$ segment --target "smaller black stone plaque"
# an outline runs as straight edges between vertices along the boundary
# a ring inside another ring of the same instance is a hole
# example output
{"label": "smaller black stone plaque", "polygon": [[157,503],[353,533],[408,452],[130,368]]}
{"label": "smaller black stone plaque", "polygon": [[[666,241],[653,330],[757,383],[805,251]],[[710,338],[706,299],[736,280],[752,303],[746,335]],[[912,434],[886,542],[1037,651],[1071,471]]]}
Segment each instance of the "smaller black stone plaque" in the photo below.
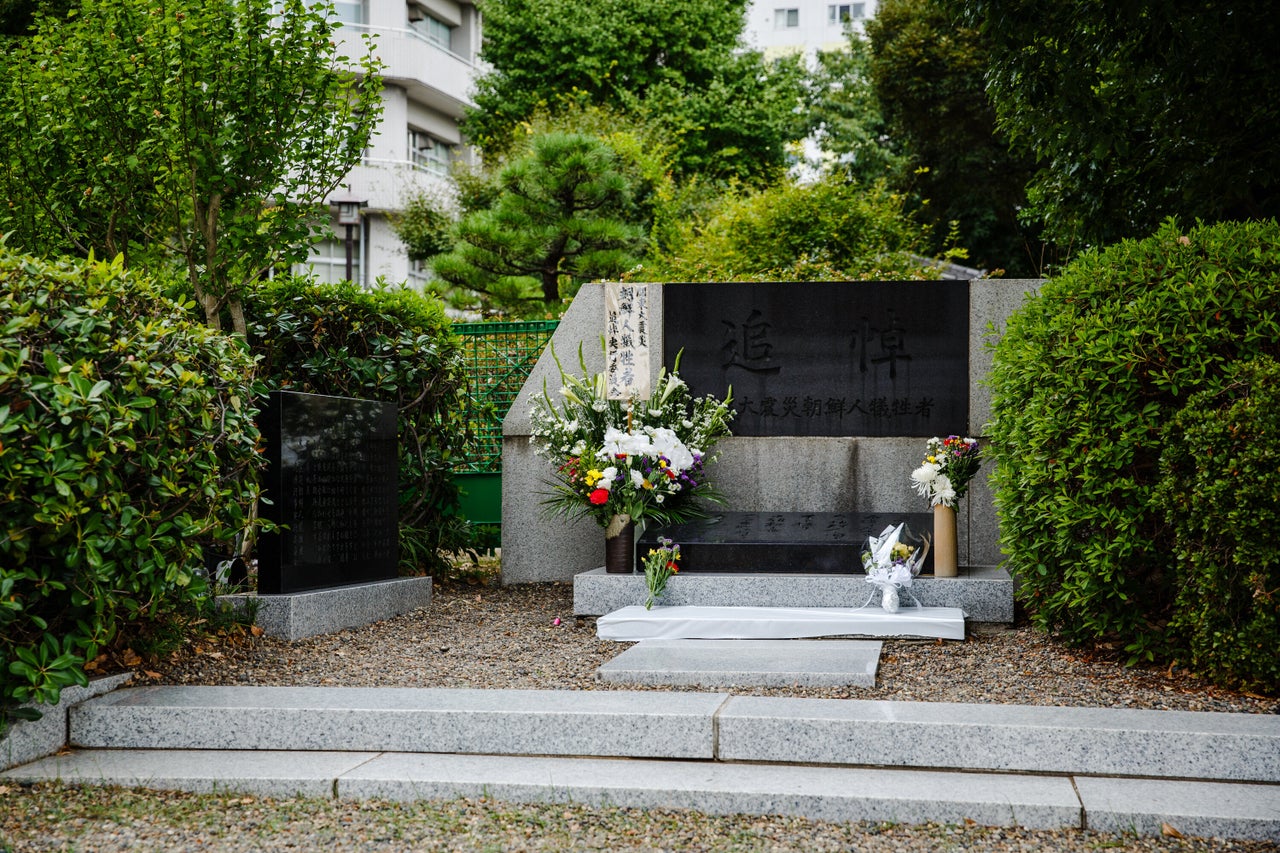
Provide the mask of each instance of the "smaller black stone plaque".
{"label": "smaller black stone plaque", "polygon": [[[656,547],[659,537],[671,538],[681,549],[680,573],[823,574],[863,574],[861,555],[869,536],[878,535],[888,526],[905,522],[912,533],[932,536],[932,515],[928,513],[805,513],[783,512],[723,512],[708,518],[674,526],[646,530],[637,543],[637,564],[641,563],[650,548]],[[925,559],[922,573],[933,573],[931,552]]]}
{"label": "smaller black stone plaque", "polygon": [[397,409],[394,403],[290,392],[273,392],[260,418],[269,466],[265,481],[263,515],[286,529],[261,535],[258,545],[258,592],[265,594],[278,594],[397,578],[398,574],[398,492]]}

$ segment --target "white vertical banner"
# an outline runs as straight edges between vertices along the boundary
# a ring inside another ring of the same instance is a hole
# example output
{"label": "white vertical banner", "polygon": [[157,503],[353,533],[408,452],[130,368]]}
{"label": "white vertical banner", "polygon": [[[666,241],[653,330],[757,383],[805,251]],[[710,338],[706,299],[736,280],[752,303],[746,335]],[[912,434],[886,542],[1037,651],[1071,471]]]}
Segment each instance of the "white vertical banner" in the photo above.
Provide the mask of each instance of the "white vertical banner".
{"label": "white vertical banner", "polygon": [[651,396],[649,353],[648,284],[605,283],[605,342],[607,398],[612,400],[647,399]]}

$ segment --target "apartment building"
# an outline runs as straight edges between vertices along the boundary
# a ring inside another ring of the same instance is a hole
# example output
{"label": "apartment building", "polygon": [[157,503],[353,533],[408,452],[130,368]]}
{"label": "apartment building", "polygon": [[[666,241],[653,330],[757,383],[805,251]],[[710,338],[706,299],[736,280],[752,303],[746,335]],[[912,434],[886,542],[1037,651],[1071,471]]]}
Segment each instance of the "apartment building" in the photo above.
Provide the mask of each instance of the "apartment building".
{"label": "apartment building", "polygon": [[352,279],[368,288],[381,276],[392,282],[421,282],[425,274],[420,265],[410,261],[388,218],[403,207],[405,199],[422,190],[444,185],[451,159],[473,157],[457,127],[469,102],[480,44],[480,16],[473,0],[337,0],[335,7],[343,25],[339,33],[344,54],[352,56],[363,54],[362,34],[375,35],[375,52],[383,64],[383,117],[360,165],[353,169],[330,199],[334,237],[315,245],[309,263],[318,280],[335,282],[347,278],[347,226],[339,223],[339,202],[362,203],[358,224],[352,225]]}
{"label": "apartment building", "polygon": [[761,51],[770,57],[787,52],[803,51],[811,55],[818,50],[840,49],[845,43],[845,27],[850,26],[860,31],[866,20],[874,16],[877,5],[876,0],[851,3],[833,3],[826,0],[753,0],[748,9],[744,37],[748,45]]}

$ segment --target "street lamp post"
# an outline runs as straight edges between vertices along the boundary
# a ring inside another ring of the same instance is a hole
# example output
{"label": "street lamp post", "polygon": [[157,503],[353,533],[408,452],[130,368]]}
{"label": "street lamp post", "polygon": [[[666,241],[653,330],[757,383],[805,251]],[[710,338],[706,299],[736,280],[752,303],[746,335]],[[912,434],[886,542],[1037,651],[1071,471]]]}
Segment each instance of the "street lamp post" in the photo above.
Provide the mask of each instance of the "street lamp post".
{"label": "street lamp post", "polygon": [[367,201],[361,200],[351,197],[333,198],[330,202],[337,206],[337,222],[345,227],[346,271],[346,280],[351,281],[353,277],[353,248],[354,244],[353,229],[360,221],[360,210],[367,205]]}

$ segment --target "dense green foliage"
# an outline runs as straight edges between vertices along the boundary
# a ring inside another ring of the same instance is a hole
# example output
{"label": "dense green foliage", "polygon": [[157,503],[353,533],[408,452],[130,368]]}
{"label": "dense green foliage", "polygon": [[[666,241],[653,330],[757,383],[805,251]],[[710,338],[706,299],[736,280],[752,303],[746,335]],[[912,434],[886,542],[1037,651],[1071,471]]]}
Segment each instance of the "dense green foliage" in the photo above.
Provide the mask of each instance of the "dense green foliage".
{"label": "dense green foliage", "polygon": [[[1170,438],[1165,427],[1196,393],[1217,394],[1229,385],[1237,362],[1280,351],[1280,226],[1276,222],[1215,224],[1184,230],[1171,220],[1150,238],[1085,252],[1013,315],[994,353],[990,457],[997,463],[993,479],[1007,565],[1019,580],[1019,594],[1039,627],[1059,632],[1067,641],[1120,640],[1135,659],[1176,650],[1186,638],[1165,632],[1178,590],[1175,532],[1155,495],[1162,451]],[[1268,530],[1237,530],[1233,536],[1270,535]]]}
{"label": "dense green foliage", "polygon": [[124,254],[127,266],[181,267],[212,328],[221,328],[225,308],[236,331],[244,330],[239,296],[244,287],[270,269],[302,260],[327,212],[320,203],[359,159],[379,116],[377,63],[368,56],[356,63],[361,78],[341,69],[354,65],[341,55],[326,7],[301,0],[176,0],[157,5],[147,0],[83,0],[69,18],[41,18],[33,35],[13,40],[0,59],[0,232],[12,232],[10,244],[41,257]]}
{"label": "dense green foliage", "polygon": [[1006,141],[995,131],[995,113],[985,94],[986,46],[982,36],[972,28],[955,25],[937,0],[883,0],[866,29],[871,52],[867,72],[890,139],[904,152],[906,163],[891,176],[891,187],[925,201],[919,215],[942,237],[954,221],[960,243],[969,250],[969,265],[1019,276],[1037,276],[1043,272],[1043,249],[1035,230],[1019,222],[1019,211],[1026,203],[1026,185],[1033,172],[1031,158],[1011,155]]}
{"label": "dense green foliage", "polygon": [[855,32],[850,32],[845,46],[835,50],[818,51],[814,68],[806,81],[807,90],[804,109],[808,120],[808,130],[825,158],[818,168],[834,168],[859,183],[868,184],[896,179],[907,165],[900,142],[889,135],[880,101],[872,86],[870,43]]}
{"label": "dense green foliage", "polygon": [[623,173],[614,150],[599,140],[582,134],[548,133],[532,138],[528,152],[506,164],[496,177],[496,194],[491,207],[467,213],[455,226],[456,245],[451,253],[433,258],[435,274],[451,284],[479,294],[516,313],[531,302],[539,309],[559,304],[564,297],[571,297],[582,282],[593,278],[616,277],[633,264],[644,233],[632,198],[631,183]]}
{"label": "dense green foliage", "polygon": [[1003,130],[1020,150],[1035,156],[1039,169],[1029,189],[1032,216],[1044,221],[1057,242],[1082,241],[1095,245],[1147,235],[1167,216],[1210,221],[1255,219],[1280,216],[1280,103],[1274,95],[1280,84],[1280,17],[1269,0],[1194,5],[1148,0],[1071,0],[1049,4],[987,0],[943,0],[970,26],[976,28],[988,47],[988,89]]}
{"label": "dense green foliage", "polygon": [[486,157],[504,154],[523,124],[541,110],[556,113],[568,105],[601,105],[664,124],[677,147],[674,165],[678,173],[717,179],[737,178],[757,182],[779,175],[785,163],[785,145],[798,135],[795,111],[801,91],[801,66],[796,58],[767,63],[759,53],[738,50],[747,0],[503,0],[482,2],[485,38],[481,56],[492,68],[477,80],[474,109],[465,122],[466,133],[484,149]]}
{"label": "dense green foliage", "polygon": [[6,535],[0,539],[0,711],[22,702],[56,702],[62,687],[86,683],[83,666],[122,628],[161,620],[205,596],[200,543],[244,532],[260,463],[254,401],[249,383],[254,363],[241,344],[188,319],[194,305],[172,303],[145,279],[125,271],[120,262],[42,262],[0,247],[0,515]]}
{"label": "dense green foliage", "polygon": [[260,377],[269,390],[280,389],[394,402],[398,408],[400,463],[400,526],[402,566],[406,571],[440,571],[448,568],[439,551],[453,551],[466,544],[466,522],[452,516],[458,494],[449,474],[468,436],[460,401],[459,341],[450,331],[440,303],[408,289],[364,290],[352,284],[320,285],[296,277],[266,284],[247,298],[252,348],[260,360]]}
{"label": "dense green foliage", "polygon": [[1271,358],[1226,364],[1220,390],[1197,393],[1166,427],[1161,481],[1155,503],[1172,525],[1177,562],[1175,607],[1170,629],[1189,649],[1192,668],[1228,686],[1273,692],[1280,688],[1280,658],[1276,647],[1280,632],[1280,546],[1272,533],[1280,528],[1280,467],[1275,449],[1280,445],[1280,364]]}
{"label": "dense green foliage", "polygon": [[811,185],[785,182],[771,188],[735,197],[726,197],[705,223],[690,223],[678,244],[629,274],[632,279],[648,281],[695,281],[895,279],[937,275],[926,273],[917,254],[929,244],[929,228],[914,221],[903,209],[903,197],[890,193],[881,183],[867,189],[833,174]]}

